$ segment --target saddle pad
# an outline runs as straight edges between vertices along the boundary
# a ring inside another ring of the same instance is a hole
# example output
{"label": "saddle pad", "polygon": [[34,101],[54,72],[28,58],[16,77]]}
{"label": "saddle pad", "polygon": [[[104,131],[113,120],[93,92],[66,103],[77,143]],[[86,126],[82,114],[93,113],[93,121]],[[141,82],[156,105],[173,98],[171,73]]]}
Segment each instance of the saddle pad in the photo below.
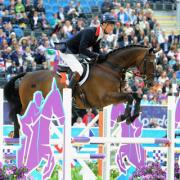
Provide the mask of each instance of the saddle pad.
{"label": "saddle pad", "polygon": [[[83,68],[83,73],[81,77],[79,82],[79,86],[83,85],[86,81],[89,75],[89,70],[90,68],[88,63],[84,61],[83,60],[83,64],[82,62],[81,64]],[[60,76],[61,76],[60,73],[63,72],[67,72],[65,73],[69,72],[69,69],[71,71],[70,75],[72,73],[72,72],[69,67],[65,66],[63,65],[65,64],[59,64],[58,66],[61,68],[57,70],[56,73]],[[68,78],[70,81],[71,76],[72,75],[68,76],[70,78]]]}

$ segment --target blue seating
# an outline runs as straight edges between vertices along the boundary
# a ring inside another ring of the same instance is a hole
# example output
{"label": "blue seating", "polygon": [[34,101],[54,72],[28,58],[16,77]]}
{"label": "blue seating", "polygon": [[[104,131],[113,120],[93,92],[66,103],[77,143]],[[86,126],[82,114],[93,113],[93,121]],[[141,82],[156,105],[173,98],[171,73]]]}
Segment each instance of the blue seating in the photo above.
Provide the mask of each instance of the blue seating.
{"label": "blue seating", "polygon": [[176,71],[176,78],[180,80],[180,71]]}
{"label": "blue seating", "polygon": [[49,0],[43,0],[43,4],[48,4],[49,2]]}
{"label": "blue seating", "polygon": [[46,11],[46,18],[49,18],[53,16],[53,11],[51,9],[50,11]]}
{"label": "blue seating", "polygon": [[10,4],[10,0],[6,0],[2,3],[6,6],[9,6]]}
{"label": "blue seating", "polygon": [[55,5],[53,5],[52,9],[54,13],[58,12],[59,10],[59,6]]}
{"label": "blue seating", "polygon": [[22,29],[17,27],[15,28],[13,28],[13,30],[15,33],[18,39],[19,38],[20,38],[24,36],[24,33]]}
{"label": "blue seating", "polygon": [[83,8],[83,12],[86,13],[91,13],[91,10],[89,6],[84,6]]}

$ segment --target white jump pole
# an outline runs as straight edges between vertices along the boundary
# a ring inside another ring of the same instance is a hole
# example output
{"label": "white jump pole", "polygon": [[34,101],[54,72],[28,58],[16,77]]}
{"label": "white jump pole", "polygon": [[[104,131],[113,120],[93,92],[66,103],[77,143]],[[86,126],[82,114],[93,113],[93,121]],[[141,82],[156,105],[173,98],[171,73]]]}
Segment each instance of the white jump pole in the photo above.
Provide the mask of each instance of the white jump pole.
{"label": "white jump pole", "polygon": [[[104,149],[104,153],[106,156],[106,157],[103,162],[103,166],[102,179],[105,180],[110,180],[110,164],[111,148],[111,141],[105,141],[110,138],[111,140],[111,123],[110,119],[112,118],[110,118],[112,106],[111,104],[110,106],[108,106],[104,108],[103,107],[103,112],[104,126],[103,126],[104,128],[103,133],[104,131],[104,136],[106,140],[104,141],[105,143]],[[100,143],[101,141],[102,139],[103,141],[103,137],[99,137]]]}
{"label": "white jump pole", "polygon": [[3,115],[3,101],[4,103],[3,96],[3,89],[0,89],[0,162],[4,163],[3,162],[3,120],[4,122]]}
{"label": "white jump pole", "polygon": [[174,180],[174,166],[175,160],[174,162],[175,145],[175,112],[176,106],[175,97],[173,96],[168,96],[168,114],[167,131],[167,137],[171,143],[169,149],[168,147],[167,160],[167,180]]}
{"label": "white jump pole", "polygon": [[[107,144],[105,143],[114,144],[114,143],[121,144],[162,144],[160,143],[164,144],[169,143],[169,140],[166,138],[137,138],[120,137],[92,137],[87,140],[87,143],[92,144]],[[78,139],[76,142],[78,143]]]}
{"label": "white jump pole", "polygon": [[63,153],[63,180],[71,180],[71,162],[72,158],[71,145],[71,130],[72,112],[72,90],[68,88],[64,88],[63,91],[63,107],[65,115],[64,131],[63,148],[64,146]]}

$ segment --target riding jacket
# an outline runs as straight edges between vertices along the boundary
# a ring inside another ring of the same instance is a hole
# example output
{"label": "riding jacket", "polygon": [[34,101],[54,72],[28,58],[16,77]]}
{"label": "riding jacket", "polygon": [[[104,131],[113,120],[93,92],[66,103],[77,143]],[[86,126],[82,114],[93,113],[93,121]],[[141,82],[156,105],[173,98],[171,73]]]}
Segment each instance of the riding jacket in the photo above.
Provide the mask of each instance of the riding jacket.
{"label": "riding jacket", "polygon": [[[71,38],[72,39],[67,40],[67,48],[74,54],[82,54],[88,56],[89,58],[96,59],[98,58],[100,51],[100,39],[101,41],[100,32],[100,26],[98,27],[91,27],[81,30],[78,34]],[[92,47],[92,51],[89,50],[89,47]]]}

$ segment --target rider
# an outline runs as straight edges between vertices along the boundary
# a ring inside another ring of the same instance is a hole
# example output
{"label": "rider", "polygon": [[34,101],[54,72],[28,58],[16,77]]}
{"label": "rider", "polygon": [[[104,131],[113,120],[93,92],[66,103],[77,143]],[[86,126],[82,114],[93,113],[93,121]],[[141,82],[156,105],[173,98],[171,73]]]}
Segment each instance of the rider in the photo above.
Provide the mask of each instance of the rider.
{"label": "rider", "polygon": [[[115,17],[110,13],[105,13],[102,17],[101,21],[101,25],[97,27],[89,27],[80,31],[79,33],[67,41],[67,53],[69,52],[73,54],[79,54],[84,55],[90,58],[92,60],[91,61],[100,63],[104,62],[106,58],[106,54],[100,54],[100,41],[103,37],[104,34],[108,34],[112,32],[114,28],[116,21]],[[74,88],[78,82],[82,74],[80,74],[76,71],[75,71],[69,84],[69,87],[73,89],[72,90],[73,92]],[[89,47],[92,47],[92,51],[89,50]]]}

